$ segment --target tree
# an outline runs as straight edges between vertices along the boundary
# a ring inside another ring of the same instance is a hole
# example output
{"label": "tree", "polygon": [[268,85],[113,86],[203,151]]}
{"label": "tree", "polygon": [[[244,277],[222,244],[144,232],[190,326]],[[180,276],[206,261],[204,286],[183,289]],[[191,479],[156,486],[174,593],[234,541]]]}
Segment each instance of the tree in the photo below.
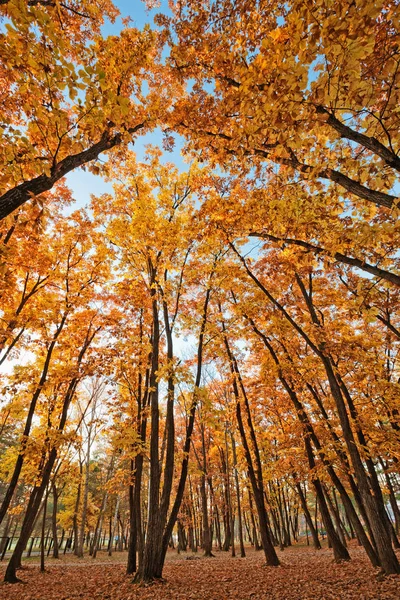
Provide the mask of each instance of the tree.
{"label": "tree", "polygon": [[[4,191],[0,197],[0,219],[4,218],[33,197],[49,190],[70,171],[96,161],[89,167],[95,174],[103,170],[99,163],[95,163],[101,154],[128,142],[133,142],[138,131],[153,128],[158,119],[160,103],[168,103],[168,86],[164,86],[161,95],[158,90],[157,58],[160,49],[158,37],[148,28],[142,31],[126,27],[119,36],[101,37],[100,27],[106,19],[114,20],[118,12],[109,0],[80,3],[78,7],[75,2],[19,2],[11,0],[1,3],[0,9],[8,20],[2,40],[2,54],[4,58],[1,144],[2,184]],[[145,80],[150,87],[147,95],[142,94],[141,87]],[[157,85],[156,95],[152,85]]]}
{"label": "tree", "polygon": [[[400,167],[398,152],[398,117],[394,108],[398,102],[396,82],[398,65],[396,34],[398,19],[395,3],[365,3],[360,11],[353,2],[346,2],[339,8],[319,2],[310,7],[305,3],[288,3],[280,5],[273,1],[236,2],[234,12],[229,2],[214,3],[211,10],[200,0],[196,2],[179,3],[174,20],[159,19],[170,34],[171,66],[182,78],[193,78],[196,82],[190,93],[177,103],[172,126],[189,138],[189,147],[201,150],[203,155],[225,163],[232,156],[237,156],[240,170],[244,158],[249,166],[267,163],[266,173],[273,181],[276,172],[267,165],[277,165],[278,176],[286,185],[297,180],[303,181],[316,206],[324,202],[315,192],[326,190],[341,202],[349,197],[357,209],[365,204],[360,199],[382,207],[396,207],[396,197],[390,192]],[[206,85],[210,80],[214,83],[212,91]]]}

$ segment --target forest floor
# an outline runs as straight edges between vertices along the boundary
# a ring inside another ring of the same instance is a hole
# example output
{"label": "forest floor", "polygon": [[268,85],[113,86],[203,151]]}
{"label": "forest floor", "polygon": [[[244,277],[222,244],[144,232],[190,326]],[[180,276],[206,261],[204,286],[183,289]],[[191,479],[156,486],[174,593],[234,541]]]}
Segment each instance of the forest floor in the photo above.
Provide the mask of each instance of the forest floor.
{"label": "forest floor", "polygon": [[[264,566],[263,554],[248,548],[246,558],[233,558],[227,553],[216,553],[216,558],[204,558],[200,555],[169,552],[163,575],[166,581],[147,586],[136,586],[131,583],[132,577],[125,574],[126,554],[117,553],[110,558],[104,553],[99,554],[97,559],[75,559],[68,555],[57,561],[47,560],[46,572],[40,573],[37,558],[26,562],[26,567],[18,573],[24,583],[11,585],[0,582],[0,600],[217,600],[396,600],[400,598],[400,575],[384,577],[379,571],[371,567],[362,550],[356,547],[350,549],[352,560],[347,563],[337,564],[333,562],[331,550],[325,549],[317,552],[308,547],[295,546],[278,553],[282,565],[276,568]],[[4,577],[5,563],[0,568],[0,578]],[[196,560],[186,560],[194,555]]]}

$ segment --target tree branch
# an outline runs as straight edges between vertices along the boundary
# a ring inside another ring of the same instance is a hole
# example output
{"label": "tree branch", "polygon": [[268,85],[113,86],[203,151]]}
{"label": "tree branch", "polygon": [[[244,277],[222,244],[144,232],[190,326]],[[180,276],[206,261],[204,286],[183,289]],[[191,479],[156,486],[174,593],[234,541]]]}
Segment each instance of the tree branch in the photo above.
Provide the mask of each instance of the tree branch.
{"label": "tree branch", "polygon": [[[89,162],[98,158],[101,153],[109,150],[122,143],[122,134],[118,133],[113,135],[110,131],[110,129],[106,129],[101,136],[100,140],[82,152],[72,155],[66,157],[53,166],[49,175],[43,174],[33,179],[24,182],[5,192],[0,198],[0,220],[6,217],[26,202],[33,197],[49,190],[54,186],[54,184],[71,171]],[[136,126],[127,130],[131,135],[145,126],[145,123],[141,123]]]}
{"label": "tree branch", "polygon": [[[375,276],[386,280],[400,287],[400,276],[356,258],[350,257],[341,253],[337,252],[331,255],[337,261],[358,268]],[[301,240],[289,238],[282,238],[274,236],[262,231],[260,232],[253,232],[249,233],[249,237],[257,237],[270,240],[276,242],[282,242],[286,244],[293,244],[305,248],[318,254],[329,254],[329,250]]]}
{"label": "tree branch", "polygon": [[339,134],[341,138],[345,138],[355,142],[370,150],[372,152],[382,158],[387,165],[400,172],[400,158],[392,151],[385,146],[374,137],[370,137],[362,133],[358,132],[342,123],[337,117],[322,106],[317,106],[316,111],[318,114],[329,115],[325,122],[336,130]]}

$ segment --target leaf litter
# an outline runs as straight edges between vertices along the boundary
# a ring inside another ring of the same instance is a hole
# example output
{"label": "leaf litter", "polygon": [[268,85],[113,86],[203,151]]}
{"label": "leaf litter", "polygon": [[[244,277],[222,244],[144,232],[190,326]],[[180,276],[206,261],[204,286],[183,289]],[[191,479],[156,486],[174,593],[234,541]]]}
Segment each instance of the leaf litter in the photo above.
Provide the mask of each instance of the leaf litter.
{"label": "leaf litter", "polygon": [[[132,577],[125,574],[124,556],[116,555],[110,560],[104,560],[100,555],[98,563],[89,558],[75,561],[68,557],[60,561],[49,561],[45,574],[39,572],[39,565],[31,563],[18,574],[25,584],[0,584],[0,600],[397,600],[400,596],[400,575],[382,576],[380,570],[371,567],[362,550],[356,547],[351,548],[352,561],[336,564],[332,559],[332,552],[327,549],[317,551],[304,547],[292,547],[279,554],[282,563],[280,567],[266,567],[261,553],[248,548],[246,558],[231,557],[229,553],[218,552],[216,558],[204,558],[199,555],[200,560],[186,560],[186,554],[169,553],[163,575],[165,581],[141,586],[132,584]],[[6,565],[0,568],[2,576]]]}

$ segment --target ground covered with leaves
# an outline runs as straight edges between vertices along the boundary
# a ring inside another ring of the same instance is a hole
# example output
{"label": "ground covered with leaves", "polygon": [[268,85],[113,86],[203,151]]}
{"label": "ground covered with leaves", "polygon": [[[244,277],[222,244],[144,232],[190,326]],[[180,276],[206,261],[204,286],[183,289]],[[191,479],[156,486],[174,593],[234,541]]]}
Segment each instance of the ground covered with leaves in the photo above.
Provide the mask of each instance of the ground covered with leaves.
{"label": "ground covered with leaves", "polygon": [[[260,599],[277,600],[389,600],[398,599],[400,594],[400,576],[384,576],[369,565],[362,551],[357,548],[351,549],[352,561],[348,563],[334,564],[330,550],[324,549],[318,552],[306,547],[295,547],[280,553],[281,567],[273,568],[264,566],[262,554],[249,549],[246,558],[232,558],[228,553],[217,553],[216,558],[206,559],[199,555],[193,560],[186,560],[190,555],[170,553],[164,571],[165,581],[147,586],[138,586],[131,583],[132,578],[125,574],[125,558],[120,554],[110,559],[100,555],[96,561],[77,561],[68,556],[57,562],[49,561],[45,573],[40,573],[37,562],[31,562],[20,574],[24,584],[0,584],[0,599],[6,600],[191,600],[256,600]],[[1,569],[3,575],[5,565]]]}

